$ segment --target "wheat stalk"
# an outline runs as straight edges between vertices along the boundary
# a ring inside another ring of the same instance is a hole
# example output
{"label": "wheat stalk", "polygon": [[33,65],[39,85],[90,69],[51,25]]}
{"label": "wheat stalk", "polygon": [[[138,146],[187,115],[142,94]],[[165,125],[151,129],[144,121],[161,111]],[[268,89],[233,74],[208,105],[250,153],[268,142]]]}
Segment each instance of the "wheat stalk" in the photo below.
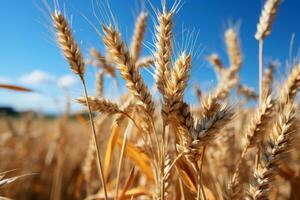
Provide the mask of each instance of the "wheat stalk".
{"label": "wheat stalk", "polygon": [[67,21],[60,11],[55,11],[52,15],[53,22],[56,29],[57,39],[60,46],[65,56],[68,61],[73,72],[79,76],[83,87],[87,104],[90,122],[92,130],[92,135],[94,143],[96,149],[97,161],[98,170],[104,191],[105,200],[107,200],[107,194],[106,185],[104,179],[100,154],[97,139],[95,127],[88,99],[88,94],[85,82],[84,75],[85,69],[84,60],[82,55],[80,49],[76,43],[71,33],[70,28]]}
{"label": "wheat stalk", "polygon": [[262,80],[263,62],[263,39],[271,33],[272,24],[273,22],[279,6],[280,0],[267,0],[261,13],[260,20],[259,18],[259,22],[257,25],[257,30],[255,36],[255,37],[259,42],[259,97],[261,103],[263,96]]}

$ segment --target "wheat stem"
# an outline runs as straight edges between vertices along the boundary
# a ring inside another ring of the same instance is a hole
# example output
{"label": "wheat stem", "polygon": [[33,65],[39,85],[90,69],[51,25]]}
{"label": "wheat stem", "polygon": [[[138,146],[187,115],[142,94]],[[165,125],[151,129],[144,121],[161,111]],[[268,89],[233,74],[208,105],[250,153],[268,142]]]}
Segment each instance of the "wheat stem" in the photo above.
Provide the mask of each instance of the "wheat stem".
{"label": "wheat stem", "polygon": [[206,200],[205,190],[204,189],[202,180],[203,178],[202,171],[204,159],[206,147],[205,145],[203,148],[201,159],[200,169],[199,173],[200,171],[199,179],[200,183],[198,184],[201,184],[201,188],[203,197],[204,200]]}
{"label": "wheat stem", "polygon": [[263,79],[262,77],[263,75],[263,40],[259,40],[259,103],[260,105],[262,101],[263,91],[263,81],[262,83]]}
{"label": "wheat stem", "polygon": [[169,174],[172,169],[177,162],[177,161],[185,154],[181,152],[181,153],[177,155],[177,156],[173,161],[166,172],[164,177],[164,181],[166,179],[166,175]]}
{"label": "wheat stem", "polygon": [[84,76],[80,76],[81,81],[84,89],[85,96],[88,109],[89,116],[91,128],[92,128],[92,135],[96,149],[95,148],[98,164],[98,170],[100,173],[100,177],[102,184],[104,192],[105,200],[108,200],[106,185],[104,179],[104,177],[101,159],[100,154],[99,146],[97,142],[97,139],[95,127],[92,115],[92,112],[90,107],[88,98],[88,94],[84,78],[82,77]]}
{"label": "wheat stem", "polygon": [[119,161],[117,175],[116,189],[115,196],[115,200],[119,199],[118,198],[118,192],[119,188],[120,176],[122,166],[122,162],[124,157],[125,149],[127,142],[127,135],[128,131],[125,131],[124,137],[122,143],[121,151]]}

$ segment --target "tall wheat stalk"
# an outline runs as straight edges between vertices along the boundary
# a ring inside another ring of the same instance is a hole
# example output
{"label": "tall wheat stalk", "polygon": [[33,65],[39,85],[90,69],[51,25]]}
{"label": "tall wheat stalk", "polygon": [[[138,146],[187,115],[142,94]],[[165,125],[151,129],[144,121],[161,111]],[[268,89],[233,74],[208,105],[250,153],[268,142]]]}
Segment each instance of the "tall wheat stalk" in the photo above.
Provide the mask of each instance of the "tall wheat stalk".
{"label": "tall wheat stalk", "polygon": [[79,48],[74,39],[67,21],[60,11],[55,10],[55,11],[52,15],[54,26],[56,30],[57,38],[59,44],[65,56],[68,61],[73,72],[79,76],[83,87],[86,100],[89,114],[90,123],[92,130],[92,135],[96,149],[97,160],[98,170],[100,174],[100,177],[104,191],[105,197],[106,200],[108,199],[106,185],[104,180],[104,176],[102,168],[102,164],[100,154],[99,145],[98,147],[96,132],[94,123],[92,113],[88,99],[88,94],[84,77],[85,67],[84,61]]}
{"label": "tall wheat stalk", "polygon": [[261,13],[260,20],[259,18],[259,22],[257,25],[257,31],[255,35],[255,37],[259,42],[259,102],[263,101],[262,100],[263,90],[262,75],[263,77],[263,44],[264,38],[270,35],[273,22],[279,6],[280,0],[267,0]]}

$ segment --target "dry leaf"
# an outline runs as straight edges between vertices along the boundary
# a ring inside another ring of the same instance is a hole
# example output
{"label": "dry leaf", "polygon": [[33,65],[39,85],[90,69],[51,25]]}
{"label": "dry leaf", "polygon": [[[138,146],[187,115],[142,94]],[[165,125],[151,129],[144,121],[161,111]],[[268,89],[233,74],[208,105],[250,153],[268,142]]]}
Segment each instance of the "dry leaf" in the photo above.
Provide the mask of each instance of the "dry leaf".
{"label": "dry leaf", "polygon": [[127,179],[122,192],[119,198],[119,200],[125,200],[126,198],[126,192],[127,192],[129,188],[136,176],[135,173],[135,168],[133,167]]}
{"label": "dry leaf", "polygon": [[0,84],[0,88],[2,88],[15,91],[26,92],[33,92],[33,90],[31,89],[19,86],[6,84]]}
{"label": "dry leaf", "polygon": [[[143,152],[140,149],[129,142],[128,141],[125,150],[125,154],[131,161],[135,163],[135,165],[139,167],[140,171],[147,176],[147,177],[150,181],[154,181],[154,177],[153,172],[151,166],[151,159]],[[123,138],[119,137],[117,142],[120,148],[122,145],[122,139]]]}
{"label": "dry leaf", "polygon": [[118,137],[119,137],[121,133],[121,129],[119,125],[120,124],[114,123],[113,128],[112,126],[112,131],[110,135],[110,136],[106,149],[105,157],[104,162],[104,172],[105,180],[108,181],[109,172],[110,166],[110,162],[112,158],[113,151],[114,151],[115,144],[117,143]]}

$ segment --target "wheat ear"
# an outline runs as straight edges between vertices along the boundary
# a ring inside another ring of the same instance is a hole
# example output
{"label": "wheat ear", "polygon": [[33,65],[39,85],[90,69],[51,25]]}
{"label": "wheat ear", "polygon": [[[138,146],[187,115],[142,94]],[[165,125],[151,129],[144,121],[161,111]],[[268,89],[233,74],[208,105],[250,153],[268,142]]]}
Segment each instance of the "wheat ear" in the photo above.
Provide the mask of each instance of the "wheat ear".
{"label": "wheat ear", "polygon": [[249,194],[251,198],[256,200],[264,199],[268,199],[269,192],[275,177],[276,173],[278,170],[279,162],[289,150],[291,146],[291,143],[295,135],[296,131],[294,130],[292,125],[294,124],[296,117],[297,112],[298,114],[298,109],[291,104],[287,104],[282,111],[277,114],[275,123],[268,142],[263,153],[263,155],[259,163],[259,167],[254,171],[254,182],[250,185]]}
{"label": "wheat ear", "polygon": [[274,107],[274,103],[269,95],[261,104],[260,104],[252,117],[246,132],[247,140],[247,142],[238,161],[237,165],[231,180],[229,184],[229,191],[233,191],[237,190],[233,188],[239,187],[238,186],[239,179],[240,173],[240,168],[248,149],[257,145],[260,143],[263,137],[265,129],[270,118],[271,118],[271,114]]}
{"label": "wheat ear", "polygon": [[90,51],[90,56],[96,59],[96,62],[98,66],[102,67],[104,71],[112,77],[114,78],[116,77],[115,68],[111,66],[107,58],[100,53],[100,52],[93,48],[91,48]]}
{"label": "wheat ear", "polygon": [[167,11],[165,7],[163,8],[163,13],[158,13],[158,24],[156,27],[156,41],[155,48],[156,46],[155,57],[155,64],[156,68],[155,75],[156,85],[161,94],[164,95],[165,93],[165,87],[167,86],[171,76],[170,69],[172,53],[172,48],[173,26],[173,17],[174,13],[173,11],[169,12]]}
{"label": "wheat ear", "polygon": [[269,95],[269,97],[266,100],[266,101],[261,104],[258,108],[251,120],[247,133],[246,132],[247,138],[247,145],[249,148],[253,147],[259,143],[263,137],[264,131],[268,122],[269,118],[270,120],[272,109],[273,111],[274,103]]}
{"label": "wheat ear", "polygon": [[69,26],[67,21],[60,11],[55,11],[52,15],[54,26],[56,30],[57,38],[59,44],[65,56],[68,61],[73,72],[79,76],[82,83],[85,95],[86,101],[87,99],[87,104],[90,122],[92,130],[92,135],[94,143],[96,149],[97,161],[98,170],[104,191],[105,199],[106,200],[108,199],[107,194],[106,185],[104,179],[100,154],[97,139],[95,127],[91,111],[88,100],[88,94],[85,82],[84,75],[85,69],[84,60],[80,50],[73,37]]}
{"label": "wheat ear", "polygon": [[293,101],[296,95],[300,88],[300,63],[299,63],[295,66],[294,66],[286,81],[284,83],[280,91],[280,102],[281,104],[285,104],[289,101]]}
{"label": "wheat ear", "polygon": [[220,77],[223,73],[225,69],[224,70],[224,66],[221,59],[220,58],[218,54],[213,54],[209,56],[208,59],[208,60],[213,67],[219,79],[220,79]]}
{"label": "wheat ear", "polygon": [[238,33],[232,28],[230,28],[225,31],[225,42],[227,47],[227,51],[230,62],[230,68],[228,69],[230,72],[229,77],[230,79],[232,75],[233,77],[237,71],[238,72],[241,66],[242,62],[242,55],[239,42]]}
{"label": "wheat ear", "polygon": [[148,67],[152,66],[154,63],[154,58],[151,56],[146,56],[148,57],[143,57],[138,60],[137,60],[136,64],[137,68]]}
{"label": "wheat ear", "polygon": [[146,12],[142,11],[139,15],[137,19],[135,24],[135,28],[131,43],[130,47],[130,51],[132,56],[132,60],[135,62],[139,59],[141,51],[142,44],[144,37],[147,24],[147,18],[148,14]]}
{"label": "wheat ear", "polygon": [[135,66],[129,53],[125,45],[121,39],[120,32],[116,30],[111,26],[108,27],[104,25],[102,26],[104,34],[102,39],[106,46],[109,54],[116,62],[120,71],[122,78],[126,80],[126,86],[142,104],[145,108],[149,116],[153,116],[154,110],[154,103],[146,85],[145,84],[139,72]]}
{"label": "wheat ear", "polygon": [[193,141],[191,147],[194,148],[198,149],[205,146],[215,138],[224,126],[228,124],[228,122],[232,120],[233,116],[233,112],[232,109],[225,104],[221,104],[219,109],[210,116],[205,116],[201,118],[196,122],[195,129],[193,132]]}
{"label": "wheat ear", "polygon": [[59,45],[64,55],[69,63],[71,68],[74,73],[80,75],[78,76],[83,77],[85,71],[85,67],[84,60],[79,47],[76,43],[73,36],[70,28],[67,21],[60,11],[55,11],[52,16],[54,24],[54,26],[56,30],[56,34],[58,42]]}
{"label": "wheat ear", "polygon": [[274,63],[270,63],[268,67],[266,68],[268,69],[265,69],[263,81],[262,86],[263,84],[263,98],[264,98],[269,95],[271,94],[273,81],[274,77],[274,70],[275,66]]}
{"label": "wheat ear", "polygon": [[257,95],[255,91],[253,91],[255,90],[244,85],[239,84],[236,89],[238,95],[243,95],[246,99],[247,100],[253,99],[255,100],[257,99]]}
{"label": "wheat ear", "polygon": [[103,88],[104,90],[103,85],[103,79],[104,73],[102,72],[98,72],[96,75],[96,87],[97,95],[98,97],[102,97],[103,95]]}
{"label": "wheat ear", "polygon": [[174,116],[179,108],[183,99],[184,91],[187,86],[188,81],[190,73],[192,59],[191,61],[191,55],[187,55],[184,51],[182,54],[177,60],[174,65],[174,68],[172,72],[172,78],[165,89],[165,96],[162,111],[162,118],[167,124],[171,116]]}
{"label": "wheat ear", "polygon": [[[119,107],[117,104],[103,98],[89,97],[88,98],[88,102],[92,111],[93,111],[110,114],[114,114],[123,113],[123,112]],[[85,98],[83,97],[77,99],[77,102],[84,105],[87,105],[87,102]]]}
{"label": "wheat ear", "polygon": [[260,20],[259,18],[259,22],[257,25],[257,30],[255,36],[256,39],[258,40],[262,40],[271,33],[271,30],[273,22],[275,18],[276,13],[277,13],[280,1],[281,0],[267,0],[261,13]]}

